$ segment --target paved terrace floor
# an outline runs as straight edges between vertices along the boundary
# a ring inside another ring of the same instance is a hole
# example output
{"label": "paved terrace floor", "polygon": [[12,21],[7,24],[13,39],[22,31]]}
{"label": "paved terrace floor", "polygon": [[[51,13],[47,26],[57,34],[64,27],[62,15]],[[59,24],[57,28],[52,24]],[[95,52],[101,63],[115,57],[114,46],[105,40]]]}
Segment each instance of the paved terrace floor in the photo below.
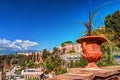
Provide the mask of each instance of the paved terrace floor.
{"label": "paved terrace floor", "polygon": [[68,73],[67,73],[60,75],[56,76],[52,78],[46,79],[49,80],[120,80],[120,66],[109,66],[107,67],[103,67],[99,69],[91,68],[70,68],[68,69]]}

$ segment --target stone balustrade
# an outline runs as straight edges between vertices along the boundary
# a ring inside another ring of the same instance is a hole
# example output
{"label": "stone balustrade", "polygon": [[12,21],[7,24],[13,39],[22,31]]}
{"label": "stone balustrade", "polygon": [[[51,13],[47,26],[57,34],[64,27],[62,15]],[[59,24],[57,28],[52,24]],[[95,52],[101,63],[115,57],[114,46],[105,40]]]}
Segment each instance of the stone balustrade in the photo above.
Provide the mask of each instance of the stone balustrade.
{"label": "stone balustrade", "polygon": [[40,75],[44,73],[42,72],[25,72],[24,75],[25,80],[28,80],[32,78],[33,79],[34,78],[35,79],[36,78],[40,80]]}

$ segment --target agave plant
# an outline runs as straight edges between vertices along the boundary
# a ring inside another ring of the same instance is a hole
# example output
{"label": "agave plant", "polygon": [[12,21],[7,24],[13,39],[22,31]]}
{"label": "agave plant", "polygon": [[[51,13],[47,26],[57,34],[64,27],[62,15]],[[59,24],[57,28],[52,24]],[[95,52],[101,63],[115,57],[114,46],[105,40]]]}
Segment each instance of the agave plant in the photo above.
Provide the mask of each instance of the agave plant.
{"label": "agave plant", "polygon": [[89,6],[88,10],[89,16],[89,21],[87,22],[82,23],[84,24],[88,31],[88,32],[87,36],[91,36],[92,34],[92,24],[93,18],[94,18],[97,11],[99,9],[103,6],[112,2],[113,1],[111,1],[104,3],[96,8],[95,9],[92,13],[91,15],[90,4],[90,0],[89,1]]}

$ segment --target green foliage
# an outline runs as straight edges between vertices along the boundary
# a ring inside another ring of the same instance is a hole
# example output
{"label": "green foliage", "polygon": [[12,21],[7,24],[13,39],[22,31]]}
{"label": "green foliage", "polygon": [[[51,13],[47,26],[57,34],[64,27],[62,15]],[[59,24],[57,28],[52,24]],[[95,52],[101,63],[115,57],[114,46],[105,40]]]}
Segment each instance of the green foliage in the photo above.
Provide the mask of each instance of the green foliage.
{"label": "green foliage", "polygon": [[54,71],[57,75],[62,74],[66,72],[66,68],[62,67],[62,61],[59,55],[58,56],[59,50],[56,48],[52,49],[54,50],[53,53],[50,53],[46,51],[43,52],[43,55],[47,54],[48,56],[46,58],[45,57],[43,62],[44,63],[40,64],[44,66],[46,70],[45,69],[45,73],[48,73]]}
{"label": "green foliage", "polygon": [[93,32],[94,35],[102,36],[107,39],[107,42],[106,42],[101,45],[101,49],[103,53],[103,57],[102,60],[100,60],[97,64],[100,66],[104,66],[115,65],[116,63],[114,59],[114,56],[118,54],[120,51],[120,47],[117,45],[120,45],[120,43],[118,42],[120,42],[118,38],[116,39],[115,40],[115,36],[119,33],[115,32],[115,30],[111,28],[112,24],[110,20],[112,19],[112,16],[108,15],[106,18],[106,23],[105,21],[106,26],[105,27],[101,27],[98,29],[94,31]]}
{"label": "green foliage", "polygon": [[109,42],[106,42],[101,45],[101,49],[103,53],[103,59],[98,63],[100,66],[100,63],[102,67],[103,66],[115,65],[116,63],[114,59],[114,55],[115,57],[119,52],[119,48],[114,44],[113,43],[108,41]]}
{"label": "green foliage", "polygon": [[53,50],[52,54],[55,55],[59,55],[60,54],[60,50],[56,47],[54,47]]}
{"label": "green foliage", "polygon": [[73,50],[72,50],[68,53],[73,54],[76,52]]}
{"label": "green foliage", "polygon": [[58,75],[63,74],[67,72],[67,69],[61,66],[57,67],[56,71],[57,69],[56,75]]}
{"label": "green foliage", "polygon": [[114,56],[111,56],[107,54],[103,54],[103,58],[99,61],[98,60],[97,64],[99,67],[106,66],[111,66],[115,65]]}
{"label": "green foliage", "polygon": [[105,43],[102,45],[102,49],[103,53],[107,55],[105,58],[106,58],[106,61],[103,61],[107,63],[105,64],[113,64],[114,63],[115,65],[114,56],[117,55],[120,51],[120,11],[117,11],[111,15],[107,15],[105,18],[105,27],[106,33],[109,33],[105,35],[111,42],[112,43]]}
{"label": "green foliage", "polygon": [[120,32],[120,11],[116,11],[115,13],[111,15],[107,15],[105,18],[105,27],[107,28],[111,28],[112,29],[119,34]]}
{"label": "green foliage", "polygon": [[19,62],[17,60],[13,60],[12,63],[13,64],[17,64]]}
{"label": "green foliage", "polygon": [[70,67],[73,68],[74,68],[74,63],[73,59],[70,63]]}
{"label": "green foliage", "polygon": [[34,61],[33,60],[29,60],[26,64],[27,67],[30,68],[34,68],[35,66]]}
{"label": "green foliage", "polygon": [[66,45],[67,44],[72,44],[74,42],[70,41],[66,41],[62,43],[61,44],[62,47]]}
{"label": "green foliage", "polygon": [[47,50],[48,49],[44,49],[43,52],[42,56],[43,60],[47,58],[50,54]]}
{"label": "green foliage", "polygon": [[84,57],[80,57],[80,60],[73,61],[73,59],[70,63],[70,68],[83,67],[85,67],[86,66],[88,62],[84,59],[82,58]]}
{"label": "green foliage", "polygon": [[105,19],[105,26],[107,27],[105,27],[107,31],[108,31],[111,26],[112,28],[111,20],[112,18],[110,14],[106,16]]}
{"label": "green foliage", "polygon": [[105,18],[105,28],[107,32],[110,32],[110,30],[113,30],[117,33],[115,34],[114,35],[114,40],[117,44],[117,45],[120,49],[120,11],[117,11],[111,15],[107,15]]}
{"label": "green foliage", "polygon": [[29,78],[29,80],[39,80],[39,78]]}
{"label": "green foliage", "polygon": [[46,72],[48,73],[54,70],[54,71],[58,72],[57,69],[57,67],[58,69],[60,65],[61,67],[61,60],[59,56],[55,56],[55,57],[51,55],[50,57],[49,55],[49,57],[45,59],[44,64],[45,62]]}

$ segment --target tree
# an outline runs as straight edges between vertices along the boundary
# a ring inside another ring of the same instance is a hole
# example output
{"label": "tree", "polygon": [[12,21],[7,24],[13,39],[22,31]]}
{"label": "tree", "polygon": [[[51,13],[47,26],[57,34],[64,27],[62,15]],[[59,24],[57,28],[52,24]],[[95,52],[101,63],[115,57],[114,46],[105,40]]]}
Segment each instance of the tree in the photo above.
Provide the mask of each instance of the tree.
{"label": "tree", "polygon": [[66,41],[62,43],[61,44],[62,47],[66,45],[67,44],[73,44],[73,42],[71,41]]}
{"label": "tree", "polygon": [[59,54],[59,51],[57,47],[54,47],[53,50],[53,55],[55,55]]}
{"label": "tree", "polygon": [[112,26],[111,21],[112,18],[110,14],[106,16],[105,19],[105,26],[107,27],[105,27],[107,31],[108,31],[111,26]]}
{"label": "tree", "polygon": [[30,60],[28,60],[30,61],[26,63],[27,67],[32,68],[36,67],[35,66],[34,61]]}
{"label": "tree", "polygon": [[105,17],[105,21],[104,24],[105,22],[105,27],[106,31],[110,32],[111,29],[115,31],[116,33],[114,36],[114,41],[116,41],[118,47],[120,48],[120,11],[117,11],[111,15],[110,14]]}
{"label": "tree", "polygon": [[111,43],[107,42],[104,43],[104,45],[103,43],[101,47],[103,54],[108,55],[104,58],[106,58],[106,62],[109,64],[113,64],[114,62],[113,47],[113,45]]}
{"label": "tree", "polygon": [[44,49],[43,52],[42,56],[43,60],[49,56],[51,54],[46,50],[48,49]]}
{"label": "tree", "polygon": [[119,53],[119,49],[115,41],[114,42],[114,37],[116,34],[117,33],[113,30],[109,28],[107,28],[107,31],[105,27],[100,27],[100,28],[94,31],[93,30],[93,35],[96,35],[101,36],[107,39],[107,42],[106,42],[101,45],[101,49],[103,53],[103,56],[102,61],[101,59],[98,63],[99,66],[103,66],[112,65],[115,63],[114,58],[114,56],[118,54]]}
{"label": "tree", "polygon": [[16,59],[12,61],[13,66],[14,65],[18,63],[18,59],[17,61]]}
{"label": "tree", "polygon": [[119,34],[120,34],[120,11],[117,11],[111,15],[110,14],[105,17],[105,23],[104,21],[106,30],[109,28],[112,29]]}
{"label": "tree", "polygon": [[89,63],[84,59],[83,58],[81,55],[80,60],[73,61],[73,59],[70,63],[70,68],[83,67],[84,67]]}

